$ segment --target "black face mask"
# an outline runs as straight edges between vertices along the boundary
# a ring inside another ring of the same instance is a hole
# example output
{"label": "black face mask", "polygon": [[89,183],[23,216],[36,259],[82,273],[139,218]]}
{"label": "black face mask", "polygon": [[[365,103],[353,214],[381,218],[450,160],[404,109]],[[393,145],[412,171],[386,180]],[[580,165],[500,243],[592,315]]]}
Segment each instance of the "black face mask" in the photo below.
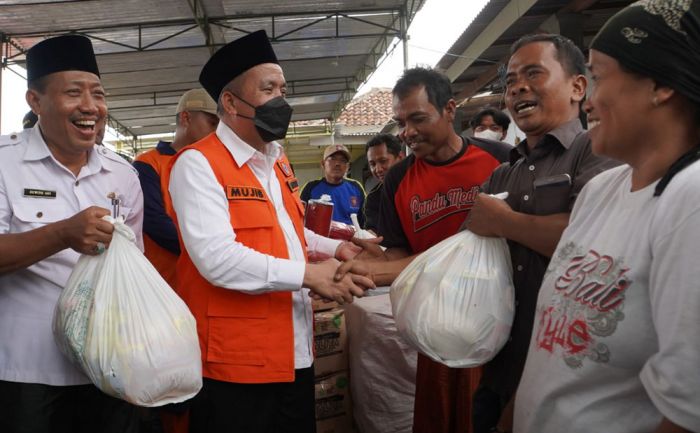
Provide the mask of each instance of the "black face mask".
{"label": "black face mask", "polygon": [[238,96],[233,94],[240,100],[251,107],[255,109],[255,115],[253,118],[239,114],[239,116],[253,121],[260,136],[265,142],[269,142],[285,138],[291,118],[293,109],[286,101],[284,97],[280,96],[271,99],[265,103],[256,107]]}

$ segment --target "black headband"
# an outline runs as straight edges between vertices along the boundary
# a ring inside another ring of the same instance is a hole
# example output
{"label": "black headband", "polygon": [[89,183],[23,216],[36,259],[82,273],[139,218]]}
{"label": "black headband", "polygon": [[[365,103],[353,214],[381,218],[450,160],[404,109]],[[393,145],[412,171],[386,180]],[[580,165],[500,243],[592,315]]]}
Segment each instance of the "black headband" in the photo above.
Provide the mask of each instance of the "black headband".
{"label": "black headband", "polygon": [[628,70],[653,79],[659,83],[674,89],[696,103],[700,104],[700,0],[644,0],[636,2],[620,11],[607,22],[592,41],[590,48],[606,54],[614,58]]}

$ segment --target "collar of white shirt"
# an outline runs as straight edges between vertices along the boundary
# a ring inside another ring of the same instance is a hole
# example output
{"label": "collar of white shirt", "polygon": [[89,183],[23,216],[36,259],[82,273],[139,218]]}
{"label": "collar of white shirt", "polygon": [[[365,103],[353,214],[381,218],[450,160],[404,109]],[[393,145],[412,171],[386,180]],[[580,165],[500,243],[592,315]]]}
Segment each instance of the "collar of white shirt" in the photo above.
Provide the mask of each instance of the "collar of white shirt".
{"label": "collar of white shirt", "polygon": [[221,120],[216,128],[216,134],[220,140],[230,152],[239,168],[248,162],[256,153],[263,157],[271,158],[275,160],[279,158],[282,152],[282,146],[275,141],[265,144],[265,154],[258,151],[244,141],[227,125]]}
{"label": "collar of white shirt", "polygon": [[[26,147],[24,155],[24,161],[38,161],[50,157],[57,164],[61,165],[52,155],[41,133],[39,126],[37,124],[35,127],[24,131],[26,135]],[[96,146],[93,146],[88,155],[88,173],[96,173],[103,169],[107,170],[111,170],[109,166],[103,163],[96,150]]]}

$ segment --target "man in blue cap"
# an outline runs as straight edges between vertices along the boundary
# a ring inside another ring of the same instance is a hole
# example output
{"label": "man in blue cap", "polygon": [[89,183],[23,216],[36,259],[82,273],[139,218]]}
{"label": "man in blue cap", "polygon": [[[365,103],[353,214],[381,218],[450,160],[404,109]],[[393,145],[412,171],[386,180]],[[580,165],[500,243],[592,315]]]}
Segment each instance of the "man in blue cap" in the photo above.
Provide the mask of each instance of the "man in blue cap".
{"label": "man in blue cap", "polygon": [[102,146],[96,146],[97,134],[106,119],[107,107],[91,42],[83,36],[70,35],[43,40],[27,52],[28,89],[26,95],[27,102],[39,119],[37,125],[20,133],[0,137],[0,432],[58,432],[133,432],[139,427],[136,408],[123,401],[103,395],[76,366],[72,365],[55,344],[51,325],[56,303],[80,254],[96,255],[102,253],[112,240],[113,225],[100,219],[108,213],[112,196],[122,199],[121,214],[140,239],[143,213],[143,198],[135,171],[126,161]]}

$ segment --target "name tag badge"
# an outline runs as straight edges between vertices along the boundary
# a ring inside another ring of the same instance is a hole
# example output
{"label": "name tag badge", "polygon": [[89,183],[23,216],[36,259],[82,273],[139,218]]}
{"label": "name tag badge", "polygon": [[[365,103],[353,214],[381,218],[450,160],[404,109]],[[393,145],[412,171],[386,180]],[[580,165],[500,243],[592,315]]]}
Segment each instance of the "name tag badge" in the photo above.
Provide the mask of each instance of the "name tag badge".
{"label": "name tag badge", "polygon": [[288,186],[293,193],[298,191],[299,189],[299,184],[297,178],[291,178],[293,179],[288,179],[286,182]]}
{"label": "name tag badge", "polygon": [[25,188],[23,190],[23,194],[25,197],[40,198],[48,198],[52,199],[57,197],[57,193],[56,191]]}
{"label": "name tag badge", "polygon": [[239,186],[227,185],[226,190],[227,200],[244,200],[267,201],[264,191],[260,188],[248,186]]}
{"label": "name tag badge", "polygon": [[280,168],[286,177],[292,177],[293,173],[291,169],[287,163],[281,160],[278,160],[277,163]]}

